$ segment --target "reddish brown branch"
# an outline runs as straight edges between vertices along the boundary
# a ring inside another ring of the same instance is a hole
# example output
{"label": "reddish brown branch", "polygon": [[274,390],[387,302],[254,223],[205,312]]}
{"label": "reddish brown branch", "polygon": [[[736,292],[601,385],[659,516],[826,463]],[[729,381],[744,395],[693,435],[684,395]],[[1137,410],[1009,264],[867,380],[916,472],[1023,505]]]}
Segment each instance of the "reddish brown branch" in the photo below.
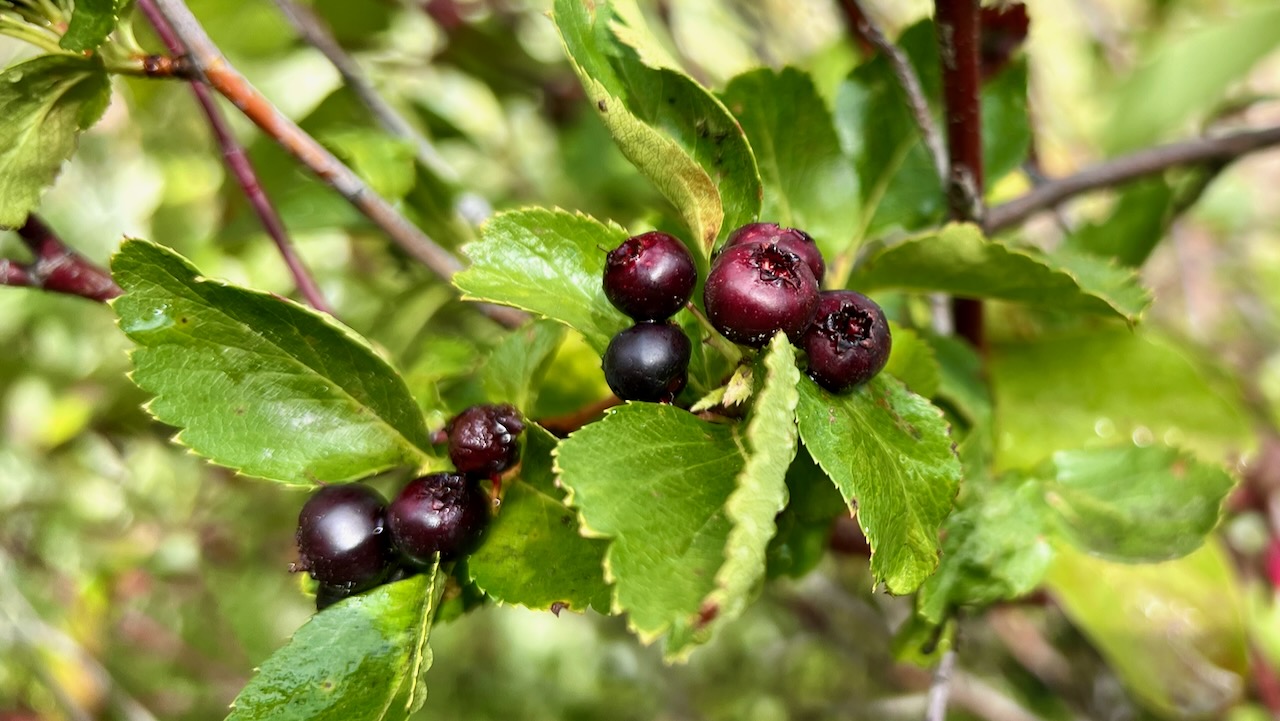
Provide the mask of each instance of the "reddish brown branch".
{"label": "reddish brown branch", "polygon": [[86,298],[97,301],[107,301],[120,295],[122,291],[114,282],[107,271],[97,266],[66,246],[54,232],[32,214],[17,232],[36,258],[32,263],[24,264],[7,259],[0,260],[0,285],[28,287]]}
{"label": "reddish brown branch", "polygon": [[[198,81],[189,84],[208,121],[216,142],[221,150],[225,163],[243,192],[267,233],[271,237],[291,274],[300,293],[311,306],[325,313],[333,314],[321,291],[300,257],[296,252],[281,218],[262,187],[242,145],[238,141],[207,87]],[[186,51],[180,40],[159,12],[152,0],[139,0],[138,7],[143,12],[162,41],[174,56],[181,56]]]}
{"label": "reddish brown branch", "polygon": [[[982,151],[980,92],[981,83],[980,60],[980,4],[978,0],[935,0],[937,35],[940,53],[949,159],[948,198],[952,219],[981,223],[984,214],[983,199],[984,177]],[[956,332],[978,349],[984,348],[983,311],[981,301],[958,298],[953,300],[952,312]]]}
{"label": "reddish brown branch", "polygon": [[1248,154],[1280,145],[1280,125],[1208,138],[1200,138],[1146,149],[1096,165],[1069,176],[1045,182],[1026,194],[990,209],[985,218],[985,229],[992,234],[1017,226],[1038,212],[1050,209],[1078,195],[1100,189],[1115,187],[1143,177],[1160,173],[1175,167],[1214,163],[1226,163]]}
{"label": "reddish brown branch", "polygon": [[[160,10],[178,38],[186,48],[193,64],[203,75],[208,84],[233,103],[241,112],[300,162],[332,187],[403,249],[442,279],[448,280],[462,267],[458,259],[415,226],[370,187],[354,172],[280,111],[232,67],[182,0],[149,0]],[[508,328],[518,327],[528,319],[525,313],[511,308],[479,304],[480,311]]]}

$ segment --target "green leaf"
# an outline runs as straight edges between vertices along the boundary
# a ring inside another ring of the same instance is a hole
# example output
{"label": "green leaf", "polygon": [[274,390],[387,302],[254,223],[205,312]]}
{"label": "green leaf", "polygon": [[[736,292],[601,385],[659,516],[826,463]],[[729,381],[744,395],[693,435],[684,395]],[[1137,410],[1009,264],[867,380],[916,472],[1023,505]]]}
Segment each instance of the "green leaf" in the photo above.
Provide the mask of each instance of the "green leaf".
{"label": "green leaf", "polygon": [[1019,58],[993,78],[982,83],[981,102],[984,169],[988,188],[993,187],[997,181],[1020,167],[1028,155],[1031,141],[1031,130],[1027,94],[1028,71],[1026,61]]}
{"label": "green leaf", "polygon": [[1059,548],[1046,580],[1050,591],[1069,618],[1100,651],[1108,663],[1143,704],[1167,719],[1218,718],[1242,697],[1249,671],[1248,649],[1243,620],[1244,605],[1230,559],[1217,543],[1210,543],[1185,558],[1158,564],[1138,565],[1109,562],[1066,547]]}
{"label": "green leaf", "polygon": [[734,426],[706,422],[687,412],[671,406],[632,402],[611,410],[604,420],[585,426],[561,443],[556,455],[557,472],[571,504],[580,510],[583,533],[611,538],[606,560],[607,575],[614,583],[614,611],[629,613],[629,624],[646,643],[669,630],[683,635],[699,625],[703,600],[715,589],[717,573],[725,561],[726,542],[733,527],[724,507],[746,462]]}
{"label": "green leaf", "polygon": [[510,305],[555,319],[579,331],[595,351],[602,354],[613,336],[631,322],[610,304],[603,291],[602,279],[606,254],[630,235],[616,224],[605,225],[588,216],[565,211],[535,208],[501,213],[488,220],[481,230],[481,240],[465,247],[464,252],[472,263],[471,267],[455,275],[453,281],[466,298]]}
{"label": "green leaf", "polygon": [[355,721],[383,719],[405,678],[415,678],[429,662],[429,654],[423,653],[437,597],[435,590],[437,574],[433,572],[379,587],[361,595],[346,599],[312,617],[296,632],[288,644],[268,658],[233,703],[228,721],[304,721]]}
{"label": "green leaf", "polygon": [[1171,448],[1123,446],[1114,448],[1058,452],[1052,457],[1053,479],[1045,486],[1046,499],[1059,532],[1082,550],[1117,560],[1139,562],[1159,561],[1183,556],[1198,548],[1217,525],[1225,499],[1236,481],[1220,467],[1201,463]]}
{"label": "green leaf", "polygon": [[943,401],[972,427],[990,429],[993,411],[991,391],[985,379],[982,359],[969,344],[954,337],[930,336],[927,341],[933,349],[938,365],[938,383],[936,397]]}
{"label": "green leaf", "polygon": [[75,52],[82,52],[94,50],[103,43],[114,29],[118,21],[118,8],[115,0],[75,0],[72,14],[65,33],[59,43],[60,47]]}
{"label": "green leaf", "polygon": [[427,587],[423,595],[426,599],[421,603],[415,630],[416,634],[411,649],[409,668],[406,712],[411,715],[423,708],[427,695],[426,676],[433,662],[433,656],[429,643],[431,631],[435,622],[447,584],[447,571],[441,568],[437,557],[431,568],[418,576],[427,579]]}
{"label": "green leaf", "polygon": [[883,371],[900,380],[913,392],[925,398],[930,398],[937,392],[940,381],[940,368],[932,346],[912,329],[890,322],[892,344],[890,357]]}
{"label": "green leaf", "polygon": [[1114,209],[1104,220],[1080,227],[1068,238],[1064,247],[1070,250],[1116,259],[1120,263],[1134,267],[1141,265],[1165,234],[1171,221],[1173,204],[1176,196],[1173,186],[1161,176],[1136,182],[1121,192]]}
{"label": "green leaf", "polygon": [[579,535],[577,514],[564,504],[564,492],[556,487],[552,456],[557,440],[536,424],[528,424],[519,477],[506,483],[502,505],[494,517],[481,546],[467,559],[467,572],[474,583],[496,601],[544,610],[565,608],[584,612],[589,606],[606,615],[610,610],[611,590],[604,579],[605,542]]}
{"label": "green leaf", "polygon": [[831,541],[833,522],[840,516],[848,514],[848,509],[840,493],[802,445],[785,476],[789,498],[786,509],[777,517],[777,532],[770,543],[768,551],[768,574],[770,578],[781,576],[800,577],[812,570],[824,556]]}
{"label": "green leaf", "polygon": [[113,303],[122,331],[139,346],[133,353],[133,381],[155,396],[148,409],[158,420],[181,429],[176,439],[212,461],[250,475],[296,485],[352,480],[395,466],[421,464],[431,448],[423,417],[398,373],[357,335],[326,317],[271,294],[240,288],[199,276],[199,271],[177,253],[146,241],[127,240],[112,261],[113,276],[126,293]]}
{"label": "green leaf", "polygon": [[410,142],[374,130],[358,128],[343,128],[325,132],[319,138],[332,152],[348,163],[357,174],[366,181],[373,190],[385,198],[398,201],[406,196],[416,183],[416,161],[414,147]]}
{"label": "green leaf", "polygon": [[1254,440],[1238,390],[1216,380],[1206,364],[1192,361],[1180,347],[1149,332],[1134,333],[1119,329],[1111,331],[1071,334],[1037,341],[993,345],[990,352],[990,371],[997,415],[997,466],[1003,468],[1034,468],[1061,448],[1091,448],[1111,446],[1124,439],[1184,447],[1213,463],[1252,447]]}
{"label": "green leaf", "polygon": [[735,77],[720,96],[741,124],[755,152],[764,187],[761,217],[781,225],[802,228],[812,236],[826,257],[831,258],[845,251],[855,238],[859,226],[858,207],[858,178],[841,149],[830,112],[808,75],[792,67],[778,71],[763,68]]}
{"label": "green leaf", "polygon": [[42,191],[54,181],[62,165],[75,151],[79,133],[94,124],[101,116],[110,101],[110,87],[108,77],[100,62],[94,59],[65,55],[45,55],[14,65],[0,71],[0,182],[0,227],[20,227],[38,203]]}
{"label": "green leaf", "polygon": [[1104,142],[1111,153],[1121,152],[1149,145],[1210,111],[1233,83],[1243,79],[1249,69],[1280,44],[1280,7],[1259,2],[1259,7],[1187,32],[1168,33],[1168,43],[1137,71],[1115,89],[1105,107],[1112,107],[1112,121],[1101,124],[1105,131]]}
{"label": "green leaf", "polygon": [[[1046,537],[1047,513],[1038,481],[1009,477],[998,481],[981,483],[980,490],[966,488],[967,505],[947,518],[941,560],[937,573],[924,582],[917,599],[917,612],[932,624],[942,623],[952,608],[964,605],[983,605],[1027,595],[1040,584],[1053,557],[1053,550]],[[970,478],[965,487],[977,482]]]}
{"label": "green leaf", "polygon": [[578,0],[555,0],[553,17],[568,55],[598,116],[609,130],[621,151],[673,204],[692,233],[695,255],[705,259],[722,229],[729,230],[756,219],[761,205],[761,184],[755,161],[741,127],[723,105],[710,93],[685,74],[669,68],[647,67],[633,48],[618,41],[610,27],[624,21],[613,16],[610,6]]}
{"label": "green leaf", "polygon": [[483,381],[489,401],[509,403],[527,412],[533,408],[537,398],[537,392],[553,358],[567,334],[565,327],[556,323],[542,321],[530,323],[510,333],[490,354],[484,366]]}
{"label": "green leaf", "polygon": [[871,568],[877,580],[883,580],[892,594],[912,593],[937,568],[939,548],[938,531],[953,505],[962,471],[941,412],[926,400],[906,390],[900,382],[881,374],[865,385],[845,395],[832,395],[805,377],[801,380],[798,410],[800,435],[812,456],[836,484],[852,510],[856,505],[859,522],[872,549]]}
{"label": "green leaf", "polygon": [[[783,333],[774,336],[755,375],[761,379],[742,440],[746,447],[746,462],[724,507],[731,526],[724,552],[725,561],[716,574],[714,589],[702,604],[699,621],[706,626],[705,634],[695,634],[696,640],[703,640],[724,623],[741,615],[765,575],[767,548],[776,531],[775,518],[786,507],[788,499],[786,476],[797,449],[796,407],[798,400],[797,386],[801,376],[795,362],[795,350]],[[668,651],[676,654],[682,650],[681,641],[674,633]]]}
{"label": "green leaf", "polygon": [[875,247],[861,259],[848,286],[865,290],[888,288],[918,292],[941,292],[964,297],[1001,300],[1024,303],[1032,306],[1085,313],[1119,316],[1131,322],[1136,321],[1151,300],[1147,291],[1137,284],[1135,274],[1095,258],[1077,254],[1050,256],[1033,247],[1016,247],[997,239],[986,239],[975,225],[951,224],[937,232]]}

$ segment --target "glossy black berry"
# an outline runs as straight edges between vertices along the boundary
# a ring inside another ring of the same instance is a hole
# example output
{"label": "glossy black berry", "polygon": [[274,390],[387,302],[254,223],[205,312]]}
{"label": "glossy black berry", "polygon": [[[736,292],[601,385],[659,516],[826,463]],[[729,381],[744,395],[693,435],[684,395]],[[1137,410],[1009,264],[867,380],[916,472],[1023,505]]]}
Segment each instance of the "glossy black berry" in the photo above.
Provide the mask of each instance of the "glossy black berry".
{"label": "glossy black berry", "polygon": [[316,611],[320,611],[352,595],[354,592],[344,586],[319,583],[316,589],[315,604],[316,602]]}
{"label": "glossy black berry", "polygon": [[801,344],[808,355],[808,373],[817,383],[834,392],[841,392],[866,382],[880,372],[888,361],[892,345],[889,327],[883,312],[876,303],[860,293],[845,290],[822,292],[815,317]]}
{"label": "glossy black berry", "polygon": [[415,479],[408,484],[387,508],[387,526],[394,546],[406,560],[419,566],[429,565],[437,552],[443,560],[451,560],[474,549],[489,520],[489,499],[476,483],[459,474],[437,473]]}
{"label": "glossy black berry", "polygon": [[686,385],[688,365],[691,357],[691,342],[677,325],[666,323],[640,323],[615,335],[603,355],[602,366],[607,384],[618,397],[624,400],[655,402],[671,402]]}
{"label": "glossy black berry", "polygon": [[296,537],[300,560],[295,568],[307,571],[323,585],[339,587],[352,594],[376,585],[389,572],[392,556],[384,520],[385,501],[378,492],[362,483],[326,486],[310,497],[300,512]]}
{"label": "glossy black berry", "polygon": [[741,244],[725,248],[717,257],[713,264],[704,288],[704,303],[709,321],[720,333],[734,342],[753,347],[763,347],[776,332],[784,332],[794,341],[798,340],[807,328],[817,307],[818,285],[812,271],[799,255],[785,250],[776,244]]}
{"label": "glossy black berry", "polygon": [[758,243],[775,243],[782,249],[799,255],[809,267],[813,273],[817,282],[821,283],[825,274],[825,263],[821,253],[814,240],[808,233],[796,228],[781,228],[777,223],[751,223],[743,226],[734,231],[727,240],[724,247]]}
{"label": "glossy black berry", "polygon": [[696,268],[692,257],[685,245],[671,235],[658,231],[653,231],[629,238],[608,254],[603,275],[603,289],[610,302],[621,311],[637,321],[659,321],[669,319],[689,300],[697,280]]}
{"label": "glossy black berry", "polygon": [[491,476],[505,471],[519,460],[518,437],[525,427],[517,410],[509,404],[496,405],[486,404],[469,407],[451,420],[447,427],[449,456],[457,471],[464,474]]}

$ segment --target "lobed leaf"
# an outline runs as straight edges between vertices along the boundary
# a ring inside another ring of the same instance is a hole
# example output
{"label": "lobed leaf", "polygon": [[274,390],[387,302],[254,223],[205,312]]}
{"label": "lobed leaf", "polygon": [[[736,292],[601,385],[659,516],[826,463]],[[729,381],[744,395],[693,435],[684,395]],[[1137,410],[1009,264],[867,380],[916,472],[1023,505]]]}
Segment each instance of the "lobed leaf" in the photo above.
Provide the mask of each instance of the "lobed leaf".
{"label": "lobed leaf", "polygon": [[526,439],[519,476],[506,482],[502,505],[493,518],[482,545],[467,559],[467,571],[472,581],[490,597],[499,602],[543,610],[564,608],[584,612],[589,606],[606,615],[610,609],[611,590],[604,578],[605,541],[579,535],[577,514],[564,504],[564,492],[556,486],[552,456],[557,440],[538,425],[530,423],[526,429]]}
{"label": "lobed leaf", "polygon": [[832,395],[807,378],[801,378],[798,411],[800,437],[813,457],[834,482],[851,509],[856,507],[858,520],[872,549],[871,568],[877,580],[882,580],[893,594],[912,593],[938,567],[938,531],[953,505],[962,473],[941,411],[884,373],[864,385],[844,395]]}
{"label": "lobed leaf", "polygon": [[1049,255],[1033,247],[1016,247],[997,239],[986,239],[975,225],[950,224],[937,232],[875,247],[860,260],[848,285],[864,290],[888,288],[917,292],[941,292],[964,297],[1001,300],[1047,308],[1084,313],[1118,316],[1134,323],[1150,302],[1150,294],[1137,283],[1134,273],[1093,257],[1080,254]]}
{"label": "lobed leaf", "polygon": [[671,406],[631,402],[611,410],[602,421],[585,426],[562,441],[556,454],[557,477],[569,493],[569,503],[579,509],[584,534],[612,539],[606,557],[607,576],[614,584],[613,611],[629,613],[629,625],[648,643],[665,632],[686,633],[698,625],[703,599],[715,588],[715,576],[722,564],[731,522],[723,508],[745,463],[737,436],[732,426],[706,422],[687,412]]}
{"label": "lobed leaf", "polygon": [[0,72],[0,178],[0,228],[21,226],[37,204],[44,189],[52,184],[63,164],[76,149],[79,134],[97,122],[110,102],[110,86],[106,71],[97,59],[68,55],[44,55],[11,66]]}
{"label": "lobed leaf", "polygon": [[[655,48],[636,37],[644,29],[626,25],[627,18],[617,16],[607,3],[598,4],[581,0],[556,0],[552,15],[569,58],[582,83],[590,103],[612,135],[620,150],[673,204],[692,233],[695,257],[706,258],[720,233],[756,219],[761,205],[761,183],[751,149],[737,121],[712,94],[678,69],[647,66],[635,47]],[[625,44],[617,38],[618,27],[626,38]],[[658,56],[645,52],[651,62]]]}
{"label": "lobed leaf", "polygon": [[628,232],[616,225],[605,225],[588,216],[565,211],[535,208],[499,213],[484,224],[479,241],[466,246],[463,251],[471,261],[471,266],[455,275],[452,282],[464,293],[464,298],[510,305],[560,321],[581,333],[595,351],[602,354],[613,336],[631,322],[610,304],[603,291],[602,280],[606,254],[629,236]]}
{"label": "lobed leaf", "polygon": [[158,420],[181,429],[176,439],[211,461],[250,475],[295,485],[352,480],[393,466],[421,464],[431,447],[423,416],[399,374],[361,338],[331,319],[272,294],[244,289],[201,277],[195,267],[174,252],[146,241],[128,240],[112,260],[113,274],[125,294],[113,303],[121,330],[139,346],[132,352],[134,382],[155,396],[147,408]]}
{"label": "lobed leaf", "polygon": [[327,721],[376,721],[385,717],[404,680],[412,678],[410,696],[426,692],[417,679],[430,661],[425,646],[438,597],[437,571],[379,587],[342,601],[313,616],[294,635],[288,643],[266,660],[234,701],[227,721]]}

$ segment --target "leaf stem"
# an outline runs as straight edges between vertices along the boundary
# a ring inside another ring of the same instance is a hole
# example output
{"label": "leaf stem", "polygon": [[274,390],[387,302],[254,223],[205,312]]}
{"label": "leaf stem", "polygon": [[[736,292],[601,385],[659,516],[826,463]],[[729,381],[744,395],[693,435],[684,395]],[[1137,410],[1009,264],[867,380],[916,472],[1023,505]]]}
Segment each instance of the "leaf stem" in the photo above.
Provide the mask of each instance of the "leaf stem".
{"label": "leaf stem", "polygon": [[69,54],[63,49],[59,46],[59,36],[31,23],[13,19],[6,13],[0,13],[0,33],[28,43],[52,54]]}
{"label": "leaf stem", "polygon": [[[949,162],[947,190],[952,220],[981,222],[984,214],[983,192],[984,182],[982,150],[980,90],[981,77],[979,57],[980,25],[979,0],[935,0],[936,29],[941,65]],[[954,298],[952,305],[955,331],[981,352],[985,345],[982,303],[976,299]]]}
{"label": "leaf stem", "polygon": [[[448,281],[463,266],[458,259],[415,226],[347,166],[274,106],[229,63],[182,0],[147,0],[156,6],[187,50],[194,66],[211,86],[238,107],[243,114],[305,166],[326,182],[410,255],[421,262],[441,279]],[[476,307],[490,318],[508,328],[518,327],[527,320],[527,314],[511,308],[481,304]]]}
{"label": "leaf stem", "polygon": [[[243,147],[236,138],[224,115],[218,107],[207,86],[197,81],[189,84],[204,113],[227,166],[253,209],[264,229],[273,241],[293,278],[300,293],[314,309],[334,315],[322,292],[295,249],[281,218],[259,181],[256,173]],[[138,5],[172,55],[181,55],[184,46],[151,0],[139,0]]]}

